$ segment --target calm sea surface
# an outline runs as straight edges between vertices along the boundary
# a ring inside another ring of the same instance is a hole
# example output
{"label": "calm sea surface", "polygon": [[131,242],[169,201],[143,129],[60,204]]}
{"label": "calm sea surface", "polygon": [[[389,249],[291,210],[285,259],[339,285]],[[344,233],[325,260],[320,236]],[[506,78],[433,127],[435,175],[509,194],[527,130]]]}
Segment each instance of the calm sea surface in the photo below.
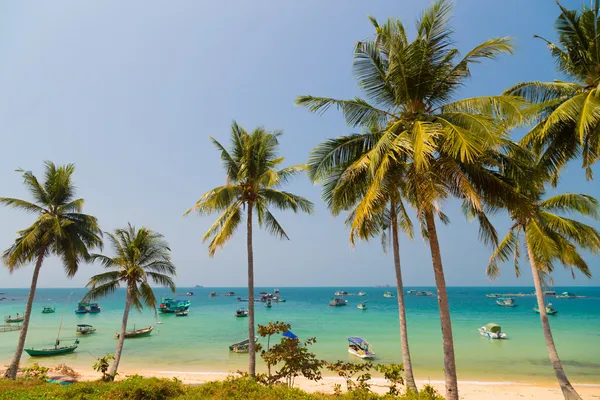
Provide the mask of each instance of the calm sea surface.
{"label": "calm sea surface", "polygon": [[[494,300],[483,295],[490,292],[531,292],[532,288],[499,288],[453,287],[448,289],[452,316],[458,372],[460,380],[519,381],[546,381],[554,378],[547,355],[538,315],[531,310],[535,304],[535,297],[516,297],[517,308],[498,307]],[[293,332],[301,338],[316,337],[318,342],[312,347],[319,357],[328,360],[358,360],[347,353],[347,336],[361,336],[370,342],[377,353],[377,363],[401,362],[397,307],[396,299],[383,298],[383,292],[394,289],[366,287],[319,288],[279,288],[287,303],[274,303],[270,310],[261,303],[256,304],[257,324],[278,320],[291,323]],[[234,371],[247,365],[247,355],[229,353],[228,345],[246,337],[247,319],[234,317],[235,308],[248,303],[238,303],[235,297],[208,297],[211,290],[220,293],[230,291],[247,298],[244,288],[179,288],[177,293],[194,292],[189,316],[182,318],[159,313],[158,320],[162,322],[149,337],[126,341],[122,366],[165,371]],[[79,315],[74,313],[78,301],[86,293],[85,289],[38,289],[26,346],[40,347],[52,345],[56,337],[67,297],[73,292],[71,300],[67,306],[61,336],[63,343],[75,338],[76,324],[89,323],[98,329],[96,334],[81,338],[81,344],[75,353],[43,360],[46,364],[61,363],[90,368],[96,357],[115,352],[114,334],[119,330],[126,293],[120,291],[100,302],[102,313]],[[569,291],[587,297],[579,299],[549,299],[559,312],[550,319],[559,354],[572,381],[580,383],[600,383],[600,287],[556,287],[556,292]],[[417,379],[438,379],[443,377],[441,337],[436,297],[406,295],[410,346]],[[27,289],[0,289],[6,299],[0,302],[0,316],[24,312]],[[8,364],[16,344],[18,332],[0,333],[0,363]],[[510,339],[503,341],[492,341],[479,335],[477,328],[489,322],[499,323]],[[156,323],[154,313],[148,311],[130,313],[129,328],[141,328]],[[336,290],[345,290],[352,294],[362,290],[368,292],[365,297],[348,296],[348,305],[344,307],[329,307],[328,303]],[[44,304],[56,305],[56,314],[41,314]],[[356,308],[357,302],[367,300],[368,310],[362,311]],[[30,364],[34,361],[24,353],[23,364]],[[257,288],[256,292],[271,292],[274,288]],[[169,294],[162,289],[155,291],[158,297]],[[405,289],[434,290],[433,288],[411,287]]]}

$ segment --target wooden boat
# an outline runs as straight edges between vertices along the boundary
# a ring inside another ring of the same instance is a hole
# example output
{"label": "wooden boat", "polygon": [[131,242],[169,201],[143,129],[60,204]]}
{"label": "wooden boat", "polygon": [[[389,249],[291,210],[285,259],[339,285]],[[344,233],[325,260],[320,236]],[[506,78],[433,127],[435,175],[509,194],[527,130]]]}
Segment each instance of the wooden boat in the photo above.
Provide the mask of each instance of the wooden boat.
{"label": "wooden boat", "polygon": [[[249,339],[245,339],[245,340],[235,343],[229,346],[229,351],[235,352],[238,353],[248,353],[249,351]],[[257,338],[255,338],[255,344],[257,340]]]}
{"label": "wooden boat", "polygon": [[102,310],[101,309],[98,303],[91,303],[89,306],[89,313],[98,313]]}
{"label": "wooden boat", "polygon": [[[125,332],[124,337],[126,338],[124,339],[135,338],[144,337],[149,336],[154,328],[155,327],[151,325],[149,327],[137,330],[135,330],[135,325],[133,331]],[[116,333],[114,337],[118,339],[120,335],[119,333]]]}
{"label": "wooden boat", "polygon": [[361,337],[349,337],[348,340],[349,343],[348,348],[348,352],[360,358],[365,359],[375,359],[376,355],[369,343]]}
{"label": "wooden boat", "polygon": [[55,311],[55,307],[45,306],[44,305],[42,312],[43,313],[54,313]]}
{"label": "wooden boat", "polygon": [[[546,314],[549,315],[555,315],[559,312],[557,310],[553,308],[551,303],[549,303],[546,307]],[[537,306],[533,308],[534,311],[539,314],[540,312],[539,308]]]}
{"label": "wooden boat", "polygon": [[487,337],[491,339],[506,339],[507,335],[501,331],[501,327],[499,325],[492,323],[488,323],[488,324],[479,328],[478,329],[479,333],[483,336]]}
{"label": "wooden boat", "polygon": [[388,291],[386,292],[382,295],[386,298],[393,298],[394,296],[395,295],[391,292]]}
{"label": "wooden boat", "polygon": [[5,325],[0,325],[0,332],[5,332],[16,331],[22,329],[22,325],[18,324],[9,324]]}
{"label": "wooden boat", "polygon": [[187,310],[180,310],[175,313],[176,317],[181,317],[188,316],[189,311]]}
{"label": "wooden boat", "polygon": [[13,317],[9,315],[10,316],[5,317],[4,321],[7,323],[22,323],[24,320],[24,316],[21,316]]}
{"label": "wooden boat", "polygon": [[79,302],[78,305],[77,309],[75,311],[76,314],[84,314],[89,312],[89,303],[85,302]]}
{"label": "wooden boat", "polygon": [[188,310],[191,304],[189,300],[175,300],[169,297],[164,297],[161,302],[159,306],[159,311],[162,313],[176,313],[177,311]]}
{"label": "wooden boat", "polygon": [[367,310],[367,307],[366,302],[362,302],[357,305],[357,307],[358,309],[363,310]]}
{"label": "wooden boat", "polygon": [[95,329],[92,325],[84,324],[78,324],[77,327],[76,332],[77,334],[86,335],[93,333],[96,331],[96,327]]}
{"label": "wooden boat", "polygon": [[339,307],[340,306],[346,306],[348,301],[344,299],[337,297],[335,298],[334,298],[329,302],[329,306]]}
{"label": "wooden boat", "polygon": [[32,357],[49,356],[53,356],[65,354],[73,352],[78,346],[79,342],[76,338],[74,344],[67,346],[60,346],[60,341],[58,340],[53,348],[43,349],[36,349],[34,348],[24,349],[25,353],[26,352]]}
{"label": "wooden boat", "polygon": [[247,317],[248,315],[248,310],[242,308],[238,308],[236,311],[235,316],[239,318],[242,317]]}
{"label": "wooden boat", "polygon": [[508,307],[516,307],[517,305],[514,301],[514,299],[512,298],[499,298],[496,302],[499,306]]}

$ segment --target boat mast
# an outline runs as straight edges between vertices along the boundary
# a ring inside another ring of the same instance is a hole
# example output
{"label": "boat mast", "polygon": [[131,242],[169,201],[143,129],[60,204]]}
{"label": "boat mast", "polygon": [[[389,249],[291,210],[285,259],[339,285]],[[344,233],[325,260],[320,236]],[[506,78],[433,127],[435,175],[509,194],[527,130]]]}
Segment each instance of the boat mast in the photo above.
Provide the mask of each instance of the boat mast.
{"label": "boat mast", "polygon": [[71,292],[68,297],[67,302],[66,300],[65,307],[63,313],[61,317],[61,321],[59,327],[58,333],[56,341],[56,346],[58,346],[60,334],[62,327],[63,322],[65,313],[67,309],[67,306],[71,297],[73,293],[74,292]]}

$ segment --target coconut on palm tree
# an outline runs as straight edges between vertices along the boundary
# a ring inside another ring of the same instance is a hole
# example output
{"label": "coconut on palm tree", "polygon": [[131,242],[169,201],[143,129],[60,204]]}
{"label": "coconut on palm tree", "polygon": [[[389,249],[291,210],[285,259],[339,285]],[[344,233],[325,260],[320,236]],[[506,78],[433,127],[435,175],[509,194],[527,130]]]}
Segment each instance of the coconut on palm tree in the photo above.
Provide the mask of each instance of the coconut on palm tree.
{"label": "coconut on palm tree", "polygon": [[598,88],[600,81],[600,35],[597,30],[600,23],[600,1],[593,0],[590,8],[583,6],[581,11],[567,9],[557,2],[561,12],[555,23],[555,28],[558,34],[558,44],[537,36],[546,43],[556,63],[558,71],[569,80],[556,80],[552,82],[542,82],[536,81],[520,83],[506,90],[506,94],[522,96],[535,104],[531,110],[537,114],[537,122],[528,134],[522,139],[522,143],[542,154],[542,167],[556,172],[570,160],[581,155],[588,179],[592,178],[592,166],[600,156],[600,92]]}
{"label": "coconut on palm tree", "polygon": [[227,183],[206,192],[186,214],[197,212],[202,215],[222,213],[202,238],[203,242],[209,240],[209,256],[213,256],[218,248],[223,246],[233,235],[242,222],[244,211],[246,213],[248,274],[248,303],[249,375],[254,377],[256,359],[254,339],[255,335],[254,296],[253,218],[255,212],[259,226],[265,229],[271,234],[282,239],[289,239],[287,234],[271,212],[272,209],[299,211],[311,213],[314,205],[306,199],[289,192],[278,190],[291,178],[306,169],[306,165],[297,165],[278,169],[285,159],[277,155],[279,132],[269,132],[262,128],[257,128],[249,134],[234,121],[231,131],[231,147],[229,151],[215,139],[210,138],[221,154],[221,159],[226,172]]}
{"label": "coconut on palm tree", "polygon": [[[349,126],[370,127],[374,125],[383,127],[379,132],[353,135],[321,155],[322,162],[314,168],[316,173],[323,172],[327,191],[343,173],[347,179],[360,176],[361,171],[369,171],[373,183],[365,194],[364,215],[375,214],[386,190],[381,178],[399,163],[407,163],[405,178],[406,190],[429,242],[439,302],[444,354],[444,368],[446,379],[446,398],[454,400],[458,399],[457,381],[451,323],[443,268],[435,221],[436,214],[444,220],[440,207],[444,199],[453,196],[463,201],[465,211],[479,219],[481,236],[487,241],[495,241],[496,235],[484,212],[485,203],[496,203],[501,192],[510,193],[510,187],[496,172],[506,158],[498,151],[505,146],[511,146],[505,131],[524,120],[524,100],[514,96],[491,96],[454,100],[457,91],[470,76],[470,65],[512,51],[510,38],[493,38],[485,41],[461,57],[458,49],[454,48],[449,20],[452,5],[449,1],[439,0],[424,12],[417,24],[417,37],[410,42],[400,20],[390,20],[381,26],[374,18],[370,18],[376,30],[375,40],[358,42],[354,54],[354,69],[357,80],[367,99],[340,100],[322,97],[300,96],[296,102],[313,112],[321,113],[333,106],[342,111]],[[355,162],[347,170],[339,167],[355,157]]]}
{"label": "coconut on palm tree", "polygon": [[115,254],[111,256],[92,254],[92,260],[100,262],[107,271],[92,277],[87,285],[90,289],[85,299],[96,299],[114,293],[116,289],[122,286],[126,288],[126,299],[121,328],[113,364],[109,372],[109,376],[115,379],[122,354],[129,313],[132,305],[140,312],[146,304],[156,314],[157,301],[149,282],[168,288],[174,293],[175,285],[172,279],[176,273],[176,269],[171,260],[171,252],[167,242],[162,235],[148,228],[144,227],[137,229],[129,223],[126,228],[116,230],[112,233],[107,233]]}
{"label": "coconut on palm tree", "polygon": [[537,163],[527,176],[516,176],[509,170],[504,173],[511,176],[516,188],[523,195],[521,204],[508,206],[509,215],[513,223],[507,235],[498,245],[491,257],[487,271],[489,277],[496,277],[499,273],[498,263],[513,260],[517,276],[520,276],[519,262],[522,239],[524,243],[532,273],[543,332],[551,363],[565,399],[572,400],[582,400],[569,381],[559,358],[550,327],[545,305],[542,280],[552,272],[556,263],[561,264],[568,268],[582,272],[587,277],[591,276],[588,265],[578,252],[578,247],[595,252],[600,251],[600,234],[592,227],[563,215],[577,213],[583,216],[600,219],[600,208],[597,200],[589,195],[571,193],[555,195],[547,198],[543,185],[550,177],[544,167]]}
{"label": "coconut on palm tree", "polygon": [[33,224],[17,233],[17,238],[12,246],[4,251],[3,260],[11,273],[30,263],[35,263],[30,289],[26,305],[22,327],[14,356],[8,368],[3,377],[15,379],[25,343],[40,270],[46,258],[52,254],[61,258],[67,277],[74,277],[81,262],[90,258],[89,249],[102,246],[102,234],[96,218],[82,213],[84,200],[75,198],[75,187],[71,179],[76,167],[72,164],[57,166],[51,162],[45,162],[45,180],[41,183],[32,172],[21,170],[25,185],[33,197],[33,202],[14,198],[0,197],[0,203],[13,208],[22,210],[37,216]]}

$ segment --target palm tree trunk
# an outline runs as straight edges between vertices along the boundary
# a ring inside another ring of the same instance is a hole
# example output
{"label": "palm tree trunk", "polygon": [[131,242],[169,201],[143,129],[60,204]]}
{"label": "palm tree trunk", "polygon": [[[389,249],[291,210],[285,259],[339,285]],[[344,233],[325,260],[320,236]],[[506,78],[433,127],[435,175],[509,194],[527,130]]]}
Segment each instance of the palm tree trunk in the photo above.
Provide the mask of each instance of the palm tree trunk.
{"label": "palm tree trunk", "polygon": [[557,352],[550,327],[544,299],[542,284],[539,270],[530,246],[527,246],[530,263],[532,270],[533,277],[539,311],[544,337],[551,362],[557,379],[564,396],[565,400],[582,400],[576,391],[570,383],[567,377]]}
{"label": "palm tree trunk", "polygon": [[446,391],[446,400],[458,400],[458,390],[456,369],[452,329],[445,280],[437,232],[434,217],[432,210],[426,210],[425,216],[434,272],[436,287],[438,294],[438,304],[440,316],[443,344],[445,381]]}
{"label": "palm tree trunk", "polygon": [[414,378],[408,340],[403,285],[401,270],[399,244],[397,221],[397,216],[394,208],[395,206],[392,202],[391,209],[391,223],[393,247],[394,263],[396,278],[400,328],[400,333],[405,380],[409,390],[416,392],[418,391]]}
{"label": "palm tree trunk", "polygon": [[132,301],[130,288],[128,286],[127,290],[125,310],[124,311],[120,333],[113,364],[109,372],[113,379],[116,376],[122,353],[125,339],[125,334],[127,327],[128,317]]}
{"label": "palm tree trunk", "polygon": [[248,324],[249,346],[249,376],[253,378],[255,377],[255,371],[256,357],[254,337],[255,337],[254,292],[254,279],[253,256],[252,231],[252,217],[253,205],[250,201],[248,204],[247,227],[247,242],[248,264]]}
{"label": "palm tree trunk", "polygon": [[37,260],[33,275],[25,311],[23,324],[21,329],[17,346],[14,356],[7,370],[5,371],[4,378],[15,379],[17,374],[20,361],[23,352],[29,325],[33,301],[35,297],[36,288],[40,270],[44,259],[47,247],[46,246],[42,246],[39,251]]}

